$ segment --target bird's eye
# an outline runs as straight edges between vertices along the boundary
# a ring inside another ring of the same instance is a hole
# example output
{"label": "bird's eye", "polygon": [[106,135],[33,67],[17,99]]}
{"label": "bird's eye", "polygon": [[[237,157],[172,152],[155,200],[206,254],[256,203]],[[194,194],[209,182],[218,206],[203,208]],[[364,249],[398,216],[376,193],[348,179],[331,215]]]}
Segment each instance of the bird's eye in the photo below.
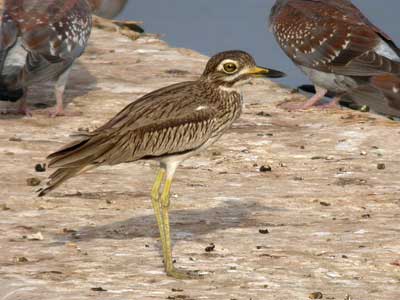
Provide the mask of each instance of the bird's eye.
{"label": "bird's eye", "polygon": [[237,66],[233,63],[225,63],[223,66],[225,72],[229,74],[230,74],[234,73],[237,69]]}

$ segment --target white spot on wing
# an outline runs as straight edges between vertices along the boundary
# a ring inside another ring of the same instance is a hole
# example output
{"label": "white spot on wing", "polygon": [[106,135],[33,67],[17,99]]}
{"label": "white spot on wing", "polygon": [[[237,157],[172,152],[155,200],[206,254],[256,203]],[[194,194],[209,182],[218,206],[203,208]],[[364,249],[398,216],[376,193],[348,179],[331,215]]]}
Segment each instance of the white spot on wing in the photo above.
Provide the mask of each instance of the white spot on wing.
{"label": "white spot on wing", "polygon": [[374,49],[376,53],[387,58],[395,61],[400,62],[400,58],[395,52],[385,41],[381,40],[381,41]]}

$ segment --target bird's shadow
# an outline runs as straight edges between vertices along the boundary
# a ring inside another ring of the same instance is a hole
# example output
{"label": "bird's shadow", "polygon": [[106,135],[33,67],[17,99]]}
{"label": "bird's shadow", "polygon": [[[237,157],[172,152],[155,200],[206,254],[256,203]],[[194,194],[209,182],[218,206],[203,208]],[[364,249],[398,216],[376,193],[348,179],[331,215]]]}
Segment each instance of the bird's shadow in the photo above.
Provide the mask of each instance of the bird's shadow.
{"label": "bird's shadow", "polygon": [[[178,240],[205,235],[211,232],[235,228],[246,228],[251,227],[264,226],[265,224],[255,217],[254,213],[265,212],[271,212],[271,214],[284,211],[284,208],[275,208],[262,205],[255,201],[235,200],[226,200],[220,206],[204,209],[186,209],[170,210],[170,221],[173,234],[173,238]],[[72,240],[76,241],[85,241],[93,239],[110,239],[119,240],[132,239],[140,237],[158,237],[159,233],[154,214],[151,214],[134,217],[121,221],[101,226],[94,227],[90,226],[81,228],[67,236],[61,238],[64,242]]]}
{"label": "bird's shadow", "polygon": [[[70,103],[74,101],[75,98],[86,95],[91,91],[96,89],[97,79],[91,74],[87,68],[78,61],[74,65],[69,76],[64,95],[64,106],[67,110]],[[27,102],[29,108],[33,114],[42,112],[46,109],[53,107],[56,103],[56,99],[54,91],[55,83],[53,80],[45,83],[40,83],[30,87],[28,90]],[[0,119],[19,119],[24,117],[24,115],[12,113],[18,108],[18,102],[14,103],[4,101],[0,101],[0,105],[2,106],[2,110],[9,111],[8,113],[0,114]]]}

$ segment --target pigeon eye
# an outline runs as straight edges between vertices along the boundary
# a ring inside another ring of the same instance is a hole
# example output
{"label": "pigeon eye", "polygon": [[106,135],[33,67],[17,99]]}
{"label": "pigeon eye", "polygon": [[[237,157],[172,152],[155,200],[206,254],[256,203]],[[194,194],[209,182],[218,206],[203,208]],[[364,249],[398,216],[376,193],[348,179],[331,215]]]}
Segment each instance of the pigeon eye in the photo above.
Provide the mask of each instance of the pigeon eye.
{"label": "pigeon eye", "polygon": [[233,63],[225,63],[223,66],[224,71],[229,74],[230,74],[234,73],[237,69],[237,66]]}

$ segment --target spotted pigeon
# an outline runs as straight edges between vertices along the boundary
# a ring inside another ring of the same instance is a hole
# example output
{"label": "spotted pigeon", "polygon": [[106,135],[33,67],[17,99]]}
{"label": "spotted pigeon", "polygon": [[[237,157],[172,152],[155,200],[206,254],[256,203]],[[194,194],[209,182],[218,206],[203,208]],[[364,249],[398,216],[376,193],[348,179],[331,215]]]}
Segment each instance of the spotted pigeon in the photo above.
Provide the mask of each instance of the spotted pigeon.
{"label": "spotted pigeon", "polygon": [[270,18],[270,26],[280,46],[287,55],[311,80],[315,85],[317,93],[299,108],[305,109],[317,104],[328,91],[336,94],[333,104],[343,100],[351,101],[361,105],[367,105],[376,112],[391,116],[400,116],[400,50],[390,37],[370,22],[357,7],[347,0],[277,0],[271,11]]}
{"label": "spotted pigeon", "polygon": [[69,73],[74,62],[84,51],[91,31],[92,23],[90,7],[86,0],[6,0],[1,22],[0,35],[0,99],[8,101],[20,101],[19,112],[25,114],[30,114],[26,101],[27,90],[32,86],[41,82],[56,81],[55,92],[57,103],[56,107],[49,112],[51,116],[67,115],[63,108],[63,96]]}

